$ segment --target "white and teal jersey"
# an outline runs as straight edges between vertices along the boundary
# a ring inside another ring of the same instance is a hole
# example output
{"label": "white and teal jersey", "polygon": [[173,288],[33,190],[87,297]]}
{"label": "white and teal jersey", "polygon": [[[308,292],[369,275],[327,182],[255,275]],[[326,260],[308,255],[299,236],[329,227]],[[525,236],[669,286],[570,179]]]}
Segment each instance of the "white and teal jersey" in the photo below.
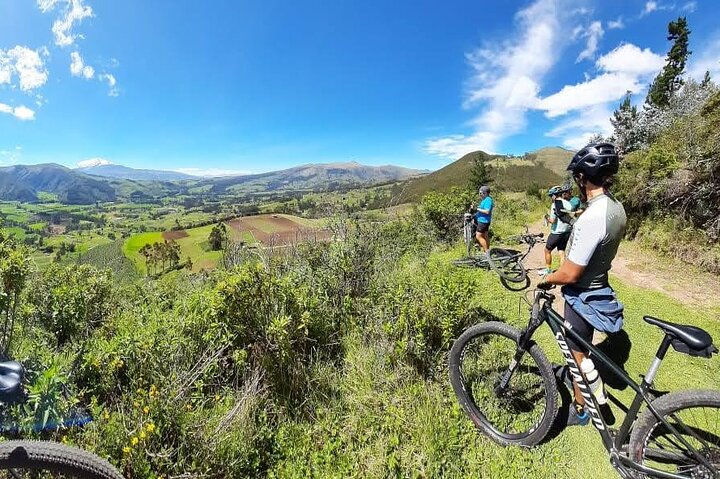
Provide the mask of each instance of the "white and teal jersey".
{"label": "white and teal jersey", "polygon": [[573,286],[584,289],[598,289],[608,285],[608,273],[621,240],[625,233],[626,221],[626,214],[622,204],[610,195],[602,194],[588,201],[588,207],[575,223],[569,240],[567,252],[567,259],[579,266],[584,266],[585,270],[578,281]]}
{"label": "white and teal jersey", "polygon": [[551,226],[551,234],[562,234],[570,232],[571,228],[571,225],[560,220],[556,211],[558,203],[562,204],[562,209],[566,211],[572,211],[572,206],[570,202],[564,199],[556,199],[550,209],[549,214],[550,221],[554,221]]}

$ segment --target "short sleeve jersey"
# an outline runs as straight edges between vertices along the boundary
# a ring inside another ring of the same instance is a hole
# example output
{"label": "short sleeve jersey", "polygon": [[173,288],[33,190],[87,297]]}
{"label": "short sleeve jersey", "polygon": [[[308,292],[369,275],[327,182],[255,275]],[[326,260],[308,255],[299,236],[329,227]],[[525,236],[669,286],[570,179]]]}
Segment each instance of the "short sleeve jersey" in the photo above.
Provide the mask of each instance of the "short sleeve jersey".
{"label": "short sleeve jersey", "polygon": [[582,203],[580,199],[576,195],[569,200],[569,201],[572,207],[572,211],[576,211],[577,210],[581,207]]}
{"label": "short sleeve jersey", "polygon": [[479,204],[478,209],[482,210],[486,210],[489,212],[486,214],[478,211],[476,214],[476,218],[477,222],[481,223],[485,223],[490,224],[492,216],[492,211],[494,207],[494,201],[490,196],[486,196]]}
{"label": "short sleeve jersey", "polygon": [[551,233],[556,234],[564,234],[570,232],[571,228],[571,224],[565,222],[558,218],[558,214],[557,209],[559,205],[562,210],[571,211],[572,207],[570,202],[564,199],[559,199],[554,201],[550,209],[549,214],[550,220],[554,222],[551,227]]}
{"label": "short sleeve jersey", "polygon": [[567,259],[578,265],[586,267],[575,286],[584,289],[598,289],[608,285],[608,273],[626,228],[626,214],[622,204],[609,194],[602,194],[590,200],[587,208],[574,224],[569,241]]}

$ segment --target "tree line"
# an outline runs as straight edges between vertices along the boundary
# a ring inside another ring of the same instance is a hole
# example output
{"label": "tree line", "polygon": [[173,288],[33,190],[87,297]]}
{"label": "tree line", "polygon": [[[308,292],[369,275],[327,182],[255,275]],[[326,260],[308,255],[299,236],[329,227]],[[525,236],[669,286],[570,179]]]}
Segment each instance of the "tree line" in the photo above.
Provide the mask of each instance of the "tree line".
{"label": "tree line", "polygon": [[[179,244],[172,240],[166,240],[162,242],[157,242],[150,244],[145,244],[138,252],[144,257],[146,264],[146,268],[149,274],[155,275],[163,272],[168,268],[177,268],[180,263],[181,253]],[[158,271],[158,266],[161,269]]]}

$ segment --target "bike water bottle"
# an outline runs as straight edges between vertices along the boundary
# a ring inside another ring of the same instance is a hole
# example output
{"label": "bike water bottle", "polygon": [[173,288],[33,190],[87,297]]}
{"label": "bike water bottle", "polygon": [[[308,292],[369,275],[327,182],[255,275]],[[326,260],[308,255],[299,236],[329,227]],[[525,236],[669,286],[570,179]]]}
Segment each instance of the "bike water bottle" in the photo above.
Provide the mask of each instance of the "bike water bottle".
{"label": "bike water bottle", "polygon": [[581,369],[589,384],[591,392],[595,397],[600,405],[606,404],[608,400],[602,380],[592,360],[588,358],[584,358],[580,365]]}

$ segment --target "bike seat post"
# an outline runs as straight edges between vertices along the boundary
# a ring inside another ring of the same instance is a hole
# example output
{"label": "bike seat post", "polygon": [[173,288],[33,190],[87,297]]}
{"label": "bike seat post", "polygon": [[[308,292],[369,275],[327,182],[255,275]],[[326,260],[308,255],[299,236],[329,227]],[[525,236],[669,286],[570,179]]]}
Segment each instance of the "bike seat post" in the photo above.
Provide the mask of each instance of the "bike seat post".
{"label": "bike seat post", "polygon": [[648,388],[651,385],[656,375],[661,363],[665,356],[671,344],[672,339],[671,336],[666,334],[661,344],[658,349],[654,359],[653,360],[648,371],[644,377],[643,382],[647,384]]}

